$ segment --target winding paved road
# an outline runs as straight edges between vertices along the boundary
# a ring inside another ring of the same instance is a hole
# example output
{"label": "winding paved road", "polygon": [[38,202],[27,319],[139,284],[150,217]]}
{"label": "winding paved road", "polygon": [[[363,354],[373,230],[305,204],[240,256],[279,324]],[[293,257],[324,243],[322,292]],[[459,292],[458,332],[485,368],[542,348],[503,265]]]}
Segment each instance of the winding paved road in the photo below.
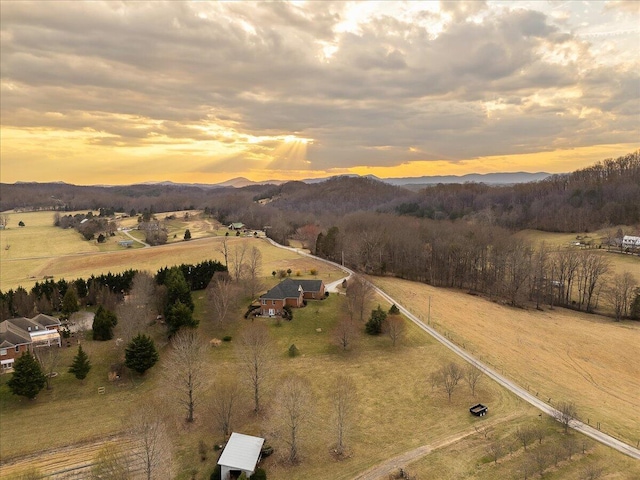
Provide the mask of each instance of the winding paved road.
{"label": "winding paved road", "polygon": [[[555,417],[558,411],[529,392],[489,367],[439,333],[434,329],[423,322],[389,295],[375,285],[371,284],[378,294],[384,298],[391,304],[395,304],[405,316],[411,320],[420,328],[468,362],[475,366],[492,379],[521,398],[548,415]],[[634,447],[577,420],[572,420],[568,426],[599,442],[635,459],[640,459],[640,449]],[[296,252],[301,255],[313,258],[341,269],[350,276],[355,273],[351,270],[334,262],[320,258],[295,248],[283,246],[271,240],[267,239],[274,246]],[[344,279],[340,279],[329,285],[336,285]]]}

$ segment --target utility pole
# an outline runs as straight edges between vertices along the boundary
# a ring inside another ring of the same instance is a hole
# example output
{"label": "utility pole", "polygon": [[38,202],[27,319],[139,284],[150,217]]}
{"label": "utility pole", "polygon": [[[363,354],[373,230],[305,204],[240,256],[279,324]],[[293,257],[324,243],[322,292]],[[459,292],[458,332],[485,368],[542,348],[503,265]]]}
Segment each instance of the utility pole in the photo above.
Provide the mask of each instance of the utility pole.
{"label": "utility pole", "polygon": [[428,323],[430,326],[431,312],[431,296],[429,295],[428,313]]}

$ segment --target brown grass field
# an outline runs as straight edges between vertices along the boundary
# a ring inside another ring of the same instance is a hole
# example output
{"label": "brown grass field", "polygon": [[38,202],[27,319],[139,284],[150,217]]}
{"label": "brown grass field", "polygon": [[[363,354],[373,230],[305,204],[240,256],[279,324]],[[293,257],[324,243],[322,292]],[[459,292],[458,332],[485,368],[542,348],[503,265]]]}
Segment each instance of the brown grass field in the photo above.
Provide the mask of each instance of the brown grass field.
{"label": "brown grass field", "polygon": [[372,278],[373,282],[427,322],[428,302],[431,297],[431,322],[439,331],[448,333],[454,341],[478,357],[546,400],[551,398],[551,403],[569,399],[577,404],[581,418],[595,426],[599,421],[603,430],[635,446],[640,438],[640,362],[640,324],[636,322],[614,322],[609,318],[561,309],[543,311],[516,309],[463,293],[391,278]]}
{"label": "brown grass field", "polygon": [[[332,294],[325,302],[311,302],[306,308],[294,311],[294,320],[278,326],[271,320],[255,320],[269,323],[277,366],[269,385],[266,405],[272,405],[281,376],[294,372],[310,380],[317,404],[302,445],[303,463],[292,468],[280,459],[285,446],[272,433],[271,407],[260,417],[251,416],[247,403],[234,429],[245,433],[267,436],[277,453],[264,461],[270,479],[350,479],[391,458],[456,435],[462,439],[405,465],[418,478],[473,479],[513,478],[522,452],[517,450],[494,466],[486,457],[486,440],[473,427],[490,424],[494,434],[508,439],[519,424],[539,421],[538,411],[484,377],[474,398],[461,382],[449,404],[444,393],[432,390],[427,376],[445,362],[457,357],[407,321],[407,334],[401,346],[393,348],[388,338],[363,336],[352,352],[343,353],[331,343],[330,333],[338,318],[346,313],[343,298]],[[635,445],[640,429],[640,364],[640,325],[559,309],[542,312],[508,308],[467,294],[389,278],[372,279],[396,299],[426,321],[428,300],[431,296],[431,322],[477,356],[546,399],[576,401],[582,418]],[[223,439],[212,427],[207,411],[216,378],[237,374],[235,340],[247,321],[241,319],[242,306],[235,321],[223,327],[211,324],[202,292],[195,292],[196,315],[201,321],[199,331],[205,340],[231,335],[232,341],[207,351],[205,390],[193,425],[186,425],[163,376],[166,340],[159,324],[149,329],[161,350],[161,362],[143,377],[128,374],[120,383],[107,381],[108,368],[124,355],[114,342],[82,341],[95,367],[83,384],[66,372],[77,347],[64,348],[52,391],[43,391],[34,402],[12,396],[5,384],[8,376],[0,376],[0,429],[13,435],[0,434],[0,477],[5,478],[30,468],[34,462],[23,456],[44,451],[52,460],[38,466],[43,474],[76,459],[61,447],[76,444],[87,462],[111,435],[122,433],[129,411],[139,405],[158,405],[172,431],[179,479],[208,479],[218,456],[212,448]],[[47,252],[47,258],[37,258],[38,241],[31,241],[27,257],[0,258],[2,289],[30,285],[44,275],[70,279],[132,268],[153,271],[167,265],[223,258],[218,248],[222,239],[213,237],[155,247],[108,252]],[[349,440],[350,455],[338,462],[331,454],[329,385],[337,373],[346,373],[356,381],[358,396],[358,424]],[[273,246],[260,239],[228,237],[231,248],[242,243],[260,248],[266,286],[275,283],[270,271],[290,268],[306,276],[313,267],[326,282],[343,277],[339,269]],[[591,461],[604,465],[608,479],[640,479],[640,464],[604,447],[592,444],[587,452],[545,473],[545,478],[578,480],[582,468]],[[490,414],[480,419],[468,415],[468,406],[479,401],[490,405]],[[547,420],[550,443],[560,438],[559,427]],[[200,440],[208,447],[207,460],[201,461],[197,451]],[[286,353],[292,343],[302,352],[300,357],[289,358]],[[65,248],[86,243],[77,236]],[[97,395],[98,386],[106,386],[106,395]],[[67,233],[51,227],[47,234]]]}
{"label": "brown grass field", "polygon": [[[122,249],[111,252],[86,252],[75,254],[59,254],[38,256],[32,252],[32,257],[6,259],[0,258],[0,289],[5,290],[22,286],[28,289],[37,281],[41,281],[46,276],[52,276],[56,280],[64,278],[69,280],[82,277],[87,278],[93,274],[112,272],[116,273],[132,268],[154,272],[163,267],[185,263],[196,263],[210,259],[224,261],[219,248],[224,237],[209,237],[186,242],[182,241],[157,247],[137,249]],[[242,243],[259,248],[262,254],[262,273],[265,279],[271,279],[271,271],[290,268],[295,272],[306,274],[313,268],[317,268],[319,277],[328,280],[337,278],[341,273],[339,269],[322,264],[288,251],[273,247],[264,240],[255,238],[235,237],[227,237],[231,249]],[[68,231],[57,229],[66,234]],[[77,239],[77,243],[84,242]]]}

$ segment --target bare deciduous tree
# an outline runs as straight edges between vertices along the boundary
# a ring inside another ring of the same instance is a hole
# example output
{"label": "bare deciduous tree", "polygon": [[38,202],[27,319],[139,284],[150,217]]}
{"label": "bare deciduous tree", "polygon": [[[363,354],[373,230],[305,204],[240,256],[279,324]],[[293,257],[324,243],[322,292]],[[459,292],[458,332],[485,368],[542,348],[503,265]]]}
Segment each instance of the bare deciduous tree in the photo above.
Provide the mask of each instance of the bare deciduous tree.
{"label": "bare deciduous tree", "polygon": [[146,327],[155,318],[155,295],[156,285],[152,276],[146,272],[137,272],[134,278],[130,292],[126,299],[116,307],[116,314],[118,319],[117,336],[123,339],[123,344],[126,345],[137,335],[146,331]]}
{"label": "bare deciduous tree", "polygon": [[384,328],[385,328],[387,336],[391,339],[394,348],[398,342],[401,341],[404,336],[406,330],[405,325],[403,318],[399,315],[389,315],[386,320]]}
{"label": "bare deciduous tree", "polygon": [[339,321],[333,333],[333,339],[336,344],[345,351],[353,347],[357,340],[360,331],[353,320],[346,316],[344,316]]}
{"label": "bare deciduous tree", "polygon": [[573,455],[578,452],[578,445],[577,441],[573,435],[566,435],[562,442],[562,447],[564,451],[566,458],[571,460]]}
{"label": "bare deciduous tree", "polygon": [[603,476],[604,472],[604,468],[596,463],[591,463],[582,470],[580,474],[580,480],[598,480]]}
{"label": "bare deciduous tree", "polygon": [[355,383],[350,377],[343,375],[338,375],[332,385],[331,396],[333,407],[333,414],[336,437],[336,444],[335,451],[337,455],[341,456],[344,454],[346,446],[346,439],[353,424],[355,419],[355,410],[357,402],[357,392]]}
{"label": "bare deciduous tree", "polygon": [[313,399],[313,395],[311,391],[311,386],[308,380],[294,374],[283,379],[280,383],[277,396],[276,407],[276,417],[279,425],[276,428],[284,442],[288,448],[288,454],[287,459],[292,464],[298,463],[300,459],[300,444],[304,435],[304,430],[312,417]]}
{"label": "bare deciduous tree", "polygon": [[535,464],[536,469],[541,478],[545,471],[552,461],[552,457],[551,453],[549,449],[543,446],[535,449],[530,453]]}
{"label": "bare deciduous tree", "polygon": [[220,276],[212,279],[207,288],[207,297],[208,303],[214,314],[215,321],[219,324],[224,323],[228,318],[230,312],[237,306],[239,298],[239,289],[237,285],[231,282],[229,278]]}
{"label": "bare deciduous tree", "polygon": [[517,428],[514,434],[519,443],[521,443],[525,451],[527,451],[527,447],[535,438],[535,429],[528,425],[524,425]]}
{"label": "bare deciduous tree", "polygon": [[160,417],[158,412],[162,410],[157,406],[148,405],[134,413],[128,420],[127,426],[134,443],[132,450],[132,456],[140,462],[146,480],[160,480],[172,477],[172,449],[170,437],[165,424]]}
{"label": "bare deciduous tree", "polygon": [[256,295],[263,287],[263,283],[261,279],[262,259],[262,255],[259,249],[253,246],[250,251],[244,268],[243,269],[246,273],[246,280],[245,284],[246,288],[246,292],[249,297],[253,299]]}
{"label": "bare deciduous tree", "polygon": [[470,389],[473,397],[475,394],[475,389],[478,383],[482,377],[482,372],[475,366],[471,364],[468,364],[464,371],[464,378]]}
{"label": "bare deciduous tree", "polygon": [[603,256],[594,252],[583,252],[580,258],[578,273],[579,303],[580,309],[584,306],[587,312],[593,311],[595,302],[594,295],[603,277],[609,271],[609,261]]}
{"label": "bare deciduous tree", "polygon": [[51,379],[55,369],[58,364],[60,351],[60,347],[53,345],[55,346],[41,347],[34,348],[34,354],[41,366],[42,370],[46,377],[46,386],[47,390],[51,390]]}
{"label": "bare deciduous tree", "polygon": [[358,275],[352,275],[348,280],[346,293],[348,309],[351,319],[357,318],[361,321],[363,321],[368,302],[372,299],[374,290],[370,283]]}
{"label": "bare deciduous tree", "polygon": [[252,323],[241,333],[238,352],[241,364],[244,370],[245,378],[251,389],[254,402],[254,413],[261,411],[261,398],[263,394],[264,386],[271,372],[272,366],[272,344],[268,330],[268,327],[261,323]]}
{"label": "bare deciduous tree", "polygon": [[453,391],[463,376],[463,371],[456,363],[452,362],[443,366],[431,376],[432,387],[434,385],[441,387],[447,393],[449,402],[450,402]]}
{"label": "bare deciduous tree", "polygon": [[488,455],[494,462],[496,464],[502,455],[504,450],[502,442],[498,439],[493,439],[486,445],[486,451]]}
{"label": "bare deciduous tree", "polygon": [[223,254],[224,260],[225,265],[228,270],[229,264],[228,260],[229,258],[229,252],[228,237],[224,237],[223,236],[219,246],[219,252]]}
{"label": "bare deciduous tree", "polygon": [[242,398],[240,386],[235,378],[225,377],[215,382],[214,387],[214,395],[211,403],[210,412],[217,429],[221,432],[225,440],[228,438],[232,431],[232,427],[238,412]]}
{"label": "bare deciduous tree", "polygon": [[571,422],[572,421],[577,418],[577,412],[575,404],[573,402],[569,402],[563,401],[558,404],[554,413],[554,418],[563,425],[564,432],[567,433],[569,427]]}
{"label": "bare deciduous tree", "polygon": [[618,321],[629,315],[629,309],[635,295],[635,290],[637,283],[631,272],[626,272],[623,274],[619,274],[615,275],[610,283],[609,287],[605,290],[607,298],[613,307],[615,315],[615,320]]}
{"label": "bare deciduous tree", "polygon": [[230,253],[231,255],[231,262],[230,269],[233,273],[233,276],[236,281],[239,281],[243,276],[245,272],[246,268],[245,261],[245,257],[247,253],[247,243],[243,241],[240,243],[234,245]]}
{"label": "bare deciduous tree", "polygon": [[194,421],[194,412],[203,384],[203,361],[204,347],[196,330],[190,329],[182,329],[172,338],[170,355],[166,365],[166,376],[173,391],[177,396],[178,403],[186,409],[186,419],[188,423]]}

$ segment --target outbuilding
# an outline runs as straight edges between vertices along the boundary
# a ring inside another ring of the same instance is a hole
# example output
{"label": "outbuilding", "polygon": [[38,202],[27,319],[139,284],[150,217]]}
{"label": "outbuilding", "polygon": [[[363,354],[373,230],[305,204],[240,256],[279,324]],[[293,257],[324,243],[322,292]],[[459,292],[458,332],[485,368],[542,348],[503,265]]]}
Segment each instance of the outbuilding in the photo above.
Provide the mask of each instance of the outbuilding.
{"label": "outbuilding", "polygon": [[253,474],[260,459],[262,447],[264,443],[264,438],[251,436],[234,432],[227,443],[218,461],[221,471],[221,480],[235,480],[244,472],[247,477]]}

